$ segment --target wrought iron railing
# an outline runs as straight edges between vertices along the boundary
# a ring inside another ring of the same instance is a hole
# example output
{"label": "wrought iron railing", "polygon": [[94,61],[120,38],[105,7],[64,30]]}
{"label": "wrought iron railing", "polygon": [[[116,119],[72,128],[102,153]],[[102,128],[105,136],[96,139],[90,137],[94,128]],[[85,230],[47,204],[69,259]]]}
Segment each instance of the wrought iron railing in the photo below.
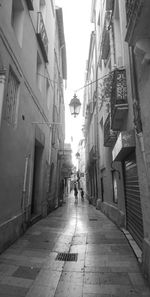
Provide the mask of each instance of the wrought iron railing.
{"label": "wrought iron railing", "polygon": [[48,62],[48,57],[47,59],[48,51],[48,39],[44,23],[43,19],[42,14],[41,12],[38,12],[37,29],[37,34],[39,42],[44,58],[45,62]]}
{"label": "wrought iron railing", "polygon": [[141,6],[143,2],[143,0],[126,0],[126,7],[127,23],[127,27],[130,23],[131,21],[132,23],[136,20],[134,19],[137,19],[138,15],[141,10]]}
{"label": "wrought iron railing", "polygon": [[29,10],[33,10],[34,9],[33,6],[33,0],[26,0],[27,6]]}
{"label": "wrought iron railing", "polygon": [[104,146],[107,147],[112,147],[116,141],[117,139],[117,132],[113,131],[111,128],[111,117],[110,113],[109,113],[104,124]]}
{"label": "wrought iron railing", "polygon": [[113,75],[112,83],[111,100],[111,115],[113,115],[116,105],[120,105],[127,104],[127,92],[126,75],[126,70],[124,69],[115,69]]}

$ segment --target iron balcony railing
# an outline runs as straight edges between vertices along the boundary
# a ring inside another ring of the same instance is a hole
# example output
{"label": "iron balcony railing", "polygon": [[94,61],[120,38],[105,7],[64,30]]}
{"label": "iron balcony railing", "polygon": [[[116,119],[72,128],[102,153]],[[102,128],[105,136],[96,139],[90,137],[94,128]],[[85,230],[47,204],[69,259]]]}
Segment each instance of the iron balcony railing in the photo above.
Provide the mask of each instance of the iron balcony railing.
{"label": "iron balcony railing", "polygon": [[111,108],[111,126],[114,131],[119,131],[120,129],[120,124],[123,120],[125,114],[128,109],[127,94],[126,72],[126,70],[124,69],[115,69],[113,73],[112,80],[111,99],[110,98]]}
{"label": "iron balcony railing", "polygon": [[126,70],[124,69],[115,69],[113,73],[112,87],[111,98],[111,103],[112,113],[113,115],[114,106],[118,104],[123,104],[127,103],[127,91],[126,74]]}
{"label": "iron balcony railing", "polygon": [[42,14],[41,12],[38,12],[37,25],[37,38],[43,55],[44,59],[47,64],[48,61],[48,39],[44,23],[43,19]]}
{"label": "iron balcony railing", "polygon": [[130,22],[134,23],[134,22],[137,18],[140,11],[143,0],[126,0],[126,7],[127,23],[127,27],[130,23]]}
{"label": "iron balcony railing", "polygon": [[109,113],[104,124],[104,146],[107,147],[113,147],[117,139],[117,132],[113,131],[111,128],[111,114]]}
{"label": "iron balcony railing", "polygon": [[33,0],[26,0],[27,6],[29,11],[30,10],[34,10],[33,5]]}

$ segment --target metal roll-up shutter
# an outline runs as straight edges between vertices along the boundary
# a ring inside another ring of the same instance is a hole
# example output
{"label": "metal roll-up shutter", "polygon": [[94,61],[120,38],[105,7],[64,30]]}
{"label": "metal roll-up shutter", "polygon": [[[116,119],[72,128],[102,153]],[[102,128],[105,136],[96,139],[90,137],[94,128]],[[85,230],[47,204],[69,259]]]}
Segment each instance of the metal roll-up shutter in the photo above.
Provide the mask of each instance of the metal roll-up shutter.
{"label": "metal roll-up shutter", "polygon": [[125,191],[126,211],[126,219],[127,229],[130,233],[139,246],[141,248],[142,248],[143,234],[143,223],[141,206],[140,195],[139,185],[138,178],[137,168],[135,156],[135,152],[126,160],[124,164],[125,172]]}

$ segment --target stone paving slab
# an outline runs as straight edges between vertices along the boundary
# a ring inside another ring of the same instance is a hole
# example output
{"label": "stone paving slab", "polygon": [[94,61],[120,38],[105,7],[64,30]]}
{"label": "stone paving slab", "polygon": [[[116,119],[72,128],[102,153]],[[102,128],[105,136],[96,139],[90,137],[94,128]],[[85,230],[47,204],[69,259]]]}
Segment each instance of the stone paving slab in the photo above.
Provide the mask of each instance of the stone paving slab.
{"label": "stone paving slab", "polygon": [[28,267],[24,266],[19,266],[14,272],[12,275],[14,277],[16,277],[21,278],[34,280],[38,274],[39,274],[40,270],[39,268]]}
{"label": "stone paving slab", "polygon": [[0,266],[0,277],[3,276],[7,275],[8,276],[13,274],[18,268],[18,266],[17,265],[13,265],[4,263],[1,263]]}
{"label": "stone paving slab", "polygon": [[6,284],[8,285],[0,284],[0,296],[3,297],[25,297],[28,291],[28,288],[21,288],[17,286],[13,285],[13,286]]}
{"label": "stone paving slab", "polygon": [[82,284],[79,283],[78,285],[75,283],[71,283],[71,286],[69,282],[60,281],[56,290],[55,297],[75,297],[79,296],[77,297],[82,297],[82,290],[83,292]]}
{"label": "stone paving slab", "polygon": [[127,285],[131,285],[131,281],[129,276],[127,272],[111,272],[105,273],[107,272],[101,273],[103,272],[99,273],[100,272],[96,273],[86,272],[84,275],[84,283],[87,284],[112,284]]}
{"label": "stone paving slab", "polygon": [[88,293],[84,294],[83,292],[83,297],[145,297],[149,297],[149,294],[146,293],[145,295],[145,293],[141,295],[140,293],[140,295],[134,292],[131,292],[128,294],[122,292],[122,295],[120,296],[117,295],[119,294],[115,295],[117,294],[102,294],[104,293],[100,294],[101,293],[97,294],[86,294]]}
{"label": "stone paving slab", "polygon": [[44,286],[49,286],[52,288],[50,289],[55,289],[57,285],[60,278],[62,272],[60,271],[55,271],[48,268],[48,269],[43,268],[43,269],[40,270],[40,272],[37,277],[34,283],[35,286],[39,285]]}
{"label": "stone paving slab", "polygon": [[20,277],[8,276],[4,276],[2,277],[1,277],[0,281],[0,285],[3,284],[1,285],[6,285],[15,286],[19,288],[19,287],[24,288],[30,288],[31,284],[32,286],[33,280],[29,279],[22,278]]}
{"label": "stone paving slab", "polygon": [[[53,297],[55,296],[55,292],[56,290],[54,287],[52,290],[51,286],[36,285],[36,287],[34,284],[34,287],[33,285],[25,296],[26,297],[35,297],[33,296],[38,297]],[[21,295],[20,297],[22,297]]]}
{"label": "stone paving slab", "polygon": [[84,262],[82,259],[82,261],[71,263],[73,262],[65,262],[63,269],[63,271],[68,272],[66,271],[79,272],[83,272],[85,268]]}
{"label": "stone paving slab", "polygon": [[64,271],[61,276],[60,279],[60,281],[64,282],[68,282],[72,284],[72,283],[77,284],[75,285],[81,284],[83,283],[84,273],[82,272],[71,272],[73,271],[66,272]]}
{"label": "stone paving slab", "polygon": [[[0,255],[0,297],[150,297],[150,290],[141,273],[139,264],[123,232],[111,221],[103,214],[85,201],[81,203],[80,198],[78,204],[74,205],[74,198],[72,193],[65,204],[34,225],[8,249]],[[62,261],[56,260],[58,253],[78,253],[77,261]]]}
{"label": "stone paving slab", "polygon": [[134,265],[130,265],[130,264],[124,266],[122,262],[122,265],[120,262],[121,266],[117,263],[115,263],[115,266],[111,265],[107,266],[98,266],[98,265],[96,266],[92,265],[94,266],[89,266],[85,265],[85,269],[84,267],[85,272],[99,272],[97,271],[102,272],[140,272],[140,269],[138,264]]}
{"label": "stone paving slab", "polygon": [[[134,288],[130,285],[121,285],[103,284],[101,285],[84,285],[83,290],[83,294],[93,293],[96,294],[111,294],[118,297],[124,297],[124,296],[128,297],[132,297],[133,295],[137,297],[142,296],[144,296],[142,290],[142,288]],[[149,289],[145,290],[144,294],[149,294]]]}

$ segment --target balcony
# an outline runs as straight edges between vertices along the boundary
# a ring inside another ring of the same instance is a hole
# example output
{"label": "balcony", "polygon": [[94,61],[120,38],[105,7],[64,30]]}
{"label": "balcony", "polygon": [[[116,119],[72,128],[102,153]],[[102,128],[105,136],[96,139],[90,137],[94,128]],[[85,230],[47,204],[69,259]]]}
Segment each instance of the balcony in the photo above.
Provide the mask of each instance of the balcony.
{"label": "balcony", "polygon": [[33,5],[33,0],[26,0],[26,5],[27,3],[28,10],[34,10]]}
{"label": "balcony", "polygon": [[126,5],[127,25],[127,31],[125,40],[131,45],[135,45],[136,42],[142,39],[149,39],[150,37],[149,23],[150,13],[150,1],[148,0],[126,0]]}
{"label": "balcony", "polygon": [[109,113],[106,119],[104,126],[104,146],[107,147],[113,147],[117,139],[117,132],[113,131],[111,128],[111,120],[110,115],[111,117],[110,113]]}
{"label": "balcony", "polygon": [[37,38],[42,52],[45,63],[49,62],[48,61],[48,40],[45,27],[43,19],[42,14],[41,12],[38,12],[37,29]]}
{"label": "balcony", "polygon": [[115,69],[113,73],[112,83],[111,90],[111,96],[110,100],[111,106],[111,129],[114,131],[121,131],[123,121],[125,117],[128,110],[127,93],[126,77],[126,73],[125,69]]}
{"label": "balcony", "polygon": [[110,49],[110,45],[109,30],[108,28],[109,26],[110,12],[106,12],[105,17],[103,30],[102,34],[101,49],[101,58],[105,60],[106,59],[107,59]]}
{"label": "balcony", "polygon": [[114,147],[112,152],[113,160],[114,161],[120,161],[124,160],[126,156],[130,154],[131,152],[135,150],[135,132],[134,130],[130,130],[128,131],[124,131],[120,132],[120,133]]}

